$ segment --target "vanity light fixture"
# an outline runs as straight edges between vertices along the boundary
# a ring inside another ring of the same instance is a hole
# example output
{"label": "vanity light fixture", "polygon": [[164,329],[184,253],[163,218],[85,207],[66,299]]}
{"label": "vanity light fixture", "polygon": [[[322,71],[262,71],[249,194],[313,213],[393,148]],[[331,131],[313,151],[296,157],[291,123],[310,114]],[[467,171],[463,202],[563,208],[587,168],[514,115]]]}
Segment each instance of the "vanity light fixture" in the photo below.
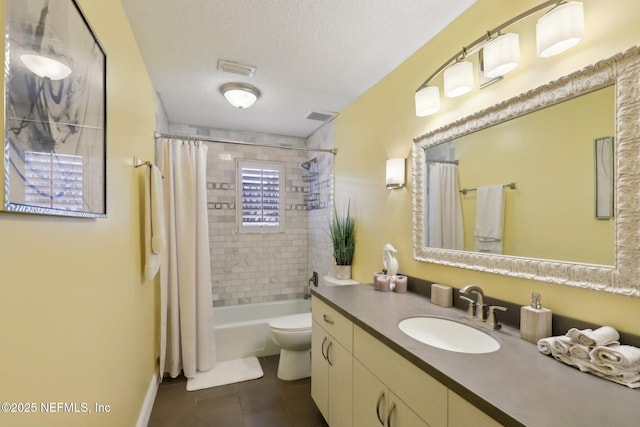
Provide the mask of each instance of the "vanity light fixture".
{"label": "vanity light fixture", "polygon": [[404,187],[405,183],[405,158],[394,158],[392,159],[388,159],[386,163],[386,189],[398,189]]}
{"label": "vanity light fixture", "polygon": [[563,3],[552,9],[539,19],[536,26],[536,31],[537,53],[539,57],[548,57],[556,55],[565,51],[578,44],[582,39],[584,35],[584,16],[583,3],[576,1],[570,1],[566,3]]}
{"label": "vanity light fixture", "polygon": [[548,0],[499,25],[460,50],[428,77],[416,91],[415,96],[416,115],[423,118],[440,110],[440,97],[438,87],[430,83],[439,73],[443,73],[445,97],[457,97],[469,92],[474,87],[473,64],[464,58],[480,50],[480,69],[484,77],[492,79],[480,87],[484,87],[498,80],[518,66],[520,59],[519,36],[514,33],[501,34],[503,30],[536,13],[551,8],[537,21],[536,34],[538,57],[548,57],[558,54],[574,46],[581,41],[584,34],[584,20],[583,3],[578,1]]}
{"label": "vanity light fixture", "polygon": [[461,96],[472,90],[474,84],[473,65],[470,61],[459,61],[447,68],[444,72],[444,95],[450,98]]}
{"label": "vanity light fixture", "polygon": [[420,117],[428,116],[440,110],[440,91],[438,86],[427,86],[418,90],[415,95],[415,101],[416,115]]}
{"label": "vanity light fixture", "polygon": [[71,68],[59,61],[48,57],[32,54],[24,54],[19,57],[26,67],[32,72],[42,78],[48,78],[52,80],[62,80],[69,76],[72,72]]}
{"label": "vanity light fixture", "polygon": [[515,33],[509,33],[500,35],[487,43],[482,50],[482,63],[484,75],[489,78],[497,78],[502,76],[516,68],[520,61],[519,35]]}
{"label": "vanity light fixture", "polygon": [[259,90],[255,87],[246,83],[233,82],[224,84],[220,87],[220,91],[228,102],[235,107],[239,109],[244,109],[253,105],[260,96]]}

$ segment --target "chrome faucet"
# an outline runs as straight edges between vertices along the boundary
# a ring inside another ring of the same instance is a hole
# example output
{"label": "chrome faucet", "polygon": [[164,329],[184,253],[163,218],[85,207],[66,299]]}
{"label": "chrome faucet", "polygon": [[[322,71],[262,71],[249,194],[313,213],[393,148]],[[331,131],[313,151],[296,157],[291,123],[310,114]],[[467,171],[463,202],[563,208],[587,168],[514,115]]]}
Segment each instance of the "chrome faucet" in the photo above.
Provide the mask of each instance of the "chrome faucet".
{"label": "chrome faucet", "polygon": [[466,296],[465,300],[470,300],[471,295],[475,293],[476,297],[475,304],[470,304],[471,308],[475,305],[475,313],[471,313],[471,310],[469,310],[471,317],[479,320],[484,322],[486,320],[485,313],[484,295],[483,291],[479,286],[475,285],[466,285],[458,291],[462,294]]}
{"label": "chrome faucet", "polygon": [[[497,330],[501,328],[501,326],[497,320],[495,311],[507,311],[507,308],[499,306],[490,306],[488,312],[488,316],[485,317],[485,310],[486,306],[484,302],[484,294],[481,288],[476,285],[467,285],[460,289],[459,292],[461,294],[460,298],[468,301],[467,318],[476,324],[485,328],[493,330]],[[477,296],[475,300],[470,297],[475,294]]]}

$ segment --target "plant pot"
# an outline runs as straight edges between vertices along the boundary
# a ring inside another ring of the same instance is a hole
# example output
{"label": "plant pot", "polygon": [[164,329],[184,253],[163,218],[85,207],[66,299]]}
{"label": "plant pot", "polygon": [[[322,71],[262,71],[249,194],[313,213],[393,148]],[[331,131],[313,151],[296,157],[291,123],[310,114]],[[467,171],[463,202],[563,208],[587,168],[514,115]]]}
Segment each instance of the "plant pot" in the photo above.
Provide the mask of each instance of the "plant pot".
{"label": "plant pot", "polygon": [[334,276],[336,279],[345,280],[350,280],[351,278],[351,265],[335,265],[334,268]]}

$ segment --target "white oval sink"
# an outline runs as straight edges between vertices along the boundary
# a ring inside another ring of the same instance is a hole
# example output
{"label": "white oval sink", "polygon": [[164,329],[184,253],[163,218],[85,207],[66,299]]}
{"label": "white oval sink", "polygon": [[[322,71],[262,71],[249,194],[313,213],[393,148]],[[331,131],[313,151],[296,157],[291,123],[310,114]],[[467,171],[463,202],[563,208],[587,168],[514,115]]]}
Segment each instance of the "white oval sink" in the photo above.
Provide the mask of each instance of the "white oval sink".
{"label": "white oval sink", "polygon": [[479,330],[472,327],[455,321],[442,318],[432,317],[413,317],[401,321],[398,326],[400,330],[409,336],[423,343],[442,349],[455,352],[480,354],[478,353],[488,353],[496,351],[500,348],[500,344],[491,336]]}

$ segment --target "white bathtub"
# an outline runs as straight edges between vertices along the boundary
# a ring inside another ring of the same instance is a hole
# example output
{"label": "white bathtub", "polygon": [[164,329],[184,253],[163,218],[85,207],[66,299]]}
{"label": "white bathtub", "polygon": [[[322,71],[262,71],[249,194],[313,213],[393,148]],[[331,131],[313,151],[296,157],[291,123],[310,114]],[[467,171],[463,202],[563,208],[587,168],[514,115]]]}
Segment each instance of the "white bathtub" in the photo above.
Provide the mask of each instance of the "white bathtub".
{"label": "white bathtub", "polygon": [[214,328],[217,361],[224,361],[253,356],[262,356],[278,354],[281,349],[271,341],[268,325],[271,319],[285,315],[302,313],[311,311],[311,300],[297,299],[263,303],[218,307],[214,307]]}

